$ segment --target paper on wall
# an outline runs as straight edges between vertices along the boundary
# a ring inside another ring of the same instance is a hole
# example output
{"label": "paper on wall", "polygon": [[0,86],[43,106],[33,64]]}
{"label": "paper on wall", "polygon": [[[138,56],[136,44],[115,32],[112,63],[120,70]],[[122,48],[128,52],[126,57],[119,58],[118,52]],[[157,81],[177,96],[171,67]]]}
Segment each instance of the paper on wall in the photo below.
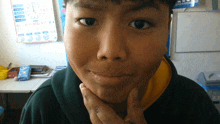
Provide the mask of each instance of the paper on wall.
{"label": "paper on wall", "polygon": [[14,18],[15,27],[17,38],[17,42],[22,43],[31,43],[50,42],[57,41],[57,33],[54,15],[53,5],[52,0],[11,0],[11,5]]}
{"label": "paper on wall", "polygon": [[66,13],[66,9],[65,5],[64,0],[58,0],[59,5],[60,17],[62,25],[63,33],[64,35],[65,27],[65,19]]}

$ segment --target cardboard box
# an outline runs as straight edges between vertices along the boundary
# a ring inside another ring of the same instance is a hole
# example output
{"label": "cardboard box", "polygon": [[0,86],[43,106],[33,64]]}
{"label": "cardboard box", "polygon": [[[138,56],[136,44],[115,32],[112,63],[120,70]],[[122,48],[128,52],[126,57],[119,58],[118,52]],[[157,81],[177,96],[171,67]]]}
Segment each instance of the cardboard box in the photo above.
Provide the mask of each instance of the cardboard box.
{"label": "cardboard box", "polygon": [[13,78],[17,76],[18,78],[18,75],[20,67],[13,67],[8,73],[8,78]]}

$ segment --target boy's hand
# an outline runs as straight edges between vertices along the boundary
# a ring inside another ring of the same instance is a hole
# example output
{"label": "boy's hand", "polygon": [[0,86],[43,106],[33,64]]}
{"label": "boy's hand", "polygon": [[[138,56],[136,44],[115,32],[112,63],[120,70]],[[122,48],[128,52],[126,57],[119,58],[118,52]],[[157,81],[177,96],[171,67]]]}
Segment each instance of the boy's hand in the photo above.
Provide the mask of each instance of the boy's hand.
{"label": "boy's hand", "polygon": [[144,117],[143,110],[141,106],[140,102],[137,98],[138,94],[138,91],[134,89],[131,91],[128,97],[128,106],[127,111],[129,119],[130,119],[129,122],[125,122],[122,118],[119,117],[111,107],[104,103],[95,95],[87,88],[86,88],[84,84],[82,83],[80,86],[81,91],[83,95],[84,103],[89,113],[91,122],[94,124],[147,124],[147,123]]}

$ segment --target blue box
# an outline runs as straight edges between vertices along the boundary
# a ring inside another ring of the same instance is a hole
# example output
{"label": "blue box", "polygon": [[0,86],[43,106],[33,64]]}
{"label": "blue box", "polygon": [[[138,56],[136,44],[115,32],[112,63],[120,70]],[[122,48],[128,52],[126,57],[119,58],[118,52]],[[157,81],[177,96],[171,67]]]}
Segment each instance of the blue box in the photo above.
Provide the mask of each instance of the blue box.
{"label": "blue box", "polygon": [[28,66],[21,66],[19,71],[18,78],[19,81],[25,81],[30,79],[31,70],[31,66],[30,65]]}

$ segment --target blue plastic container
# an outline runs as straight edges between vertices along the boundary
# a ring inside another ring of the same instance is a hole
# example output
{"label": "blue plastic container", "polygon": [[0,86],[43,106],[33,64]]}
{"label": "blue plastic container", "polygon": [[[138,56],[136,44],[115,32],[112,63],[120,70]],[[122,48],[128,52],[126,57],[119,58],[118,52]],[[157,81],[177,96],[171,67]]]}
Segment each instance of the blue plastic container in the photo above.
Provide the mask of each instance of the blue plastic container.
{"label": "blue plastic container", "polygon": [[211,90],[220,90],[220,86],[205,86],[200,82],[198,80],[198,84],[206,90],[208,91]]}
{"label": "blue plastic container", "polygon": [[4,109],[1,105],[0,108],[0,119],[4,113]]}

